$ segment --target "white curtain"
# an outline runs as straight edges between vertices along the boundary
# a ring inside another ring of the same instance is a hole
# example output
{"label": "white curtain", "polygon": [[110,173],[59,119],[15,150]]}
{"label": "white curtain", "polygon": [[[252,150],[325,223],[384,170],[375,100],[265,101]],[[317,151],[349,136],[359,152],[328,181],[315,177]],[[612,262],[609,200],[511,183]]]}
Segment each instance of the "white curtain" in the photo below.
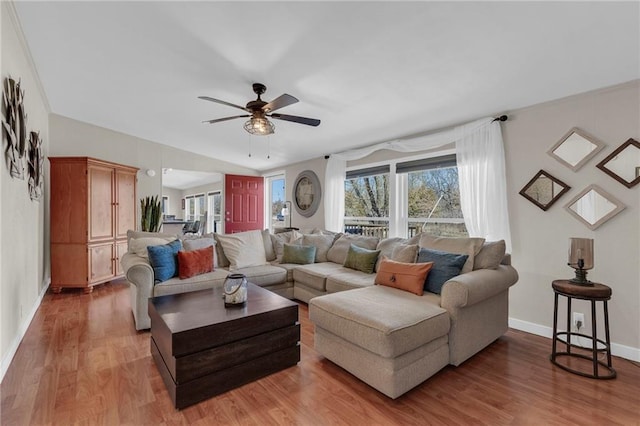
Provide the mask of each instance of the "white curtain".
{"label": "white curtain", "polygon": [[511,242],[507,201],[505,158],[500,124],[492,120],[481,126],[464,125],[457,127],[456,151],[462,212],[469,235],[486,238],[488,241],[505,240],[508,252],[511,252]]}
{"label": "white curtain", "polygon": [[[376,151],[383,149],[405,152],[416,152],[435,148],[456,142],[456,149],[458,157],[458,166],[460,170],[460,150],[468,151],[465,144],[473,144],[475,140],[480,139],[480,134],[491,133],[492,137],[484,137],[495,143],[499,143],[500,150],[493,149],[489,155],[499,174],[490,177],[491,182],[476,185],[485,187],[497,185],[497,180],[502,179],[502,198],[504,202],[489,206],[488,212],[482,218],[490,218],[491,226],[487,225],[486,219],[473,220],[482,225],[469,227],[467,216],[480,208],[485,208],[484,203],[479,207],[468,208],[469,213],[465,213],[465,202],[478,203],[478,197],[469,197],[468,193],[474,190],[476,183],[463,182],[460,178],[460,189],[463,213],[470,235],[483,236],[489,240],[504,239],[510,249],[510,239],[506,198],[506,186],[503,148],[499,122],[493,122],[493,118],[485,118],[455,128],[419,137],[395,140],[331,155],[327,163],[325,178],[325,196],[324,200],[325,216],[325,229],[337,232],[342,232],[344,228],[344,182],[346,174],[346,162],[365,157]],[[505,218],[502,231],[495,229],[494,222],[494,213],[496,218]],[[475,161],[488,161],[477,156],[463,153],[468,163]],[[459,140],[465,140],[464,144],[460,145]],[[486,180],[489,173],[484,173]],[[484,168],[489,172],[492,168]]]}

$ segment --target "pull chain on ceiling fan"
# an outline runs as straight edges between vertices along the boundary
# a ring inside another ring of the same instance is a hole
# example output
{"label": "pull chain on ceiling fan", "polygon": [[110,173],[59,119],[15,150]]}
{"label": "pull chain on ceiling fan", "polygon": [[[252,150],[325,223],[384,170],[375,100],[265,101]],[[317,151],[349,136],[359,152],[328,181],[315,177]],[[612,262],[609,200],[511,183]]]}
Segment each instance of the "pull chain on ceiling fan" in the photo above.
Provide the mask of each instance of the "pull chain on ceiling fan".
{"label": "pull chain on ceiling fan", "polygon": [[251,134],[256,135],[268,135],[274,133],[275,125],[267,118],[272,118],[316,127],[320,124],[320,120],[310,118],[274,113],[276,110],[298,102],[298,99],[288,94],[284,94],[275,99],[270,102],[266,102],[261,99],[261,95],[266,92],[266,86],[260,83],[253,83],[253,90],[257,95],[257,99],[249,102],[245,107],[217,99],[206,96],[199,96],[199,99],[205,100],[229,106],[243,110],[251,114],[248,115],[240,115],[202,121],[205,123],[216,123],[234,119],[250,117],[244,124],[244,129]]}

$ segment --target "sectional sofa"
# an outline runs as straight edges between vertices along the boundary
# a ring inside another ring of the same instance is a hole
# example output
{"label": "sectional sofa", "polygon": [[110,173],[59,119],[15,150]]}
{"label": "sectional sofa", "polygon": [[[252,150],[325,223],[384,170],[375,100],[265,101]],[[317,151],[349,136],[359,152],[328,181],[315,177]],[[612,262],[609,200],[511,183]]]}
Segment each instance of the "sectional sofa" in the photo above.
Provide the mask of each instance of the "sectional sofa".
{"label": "sectional sofa", "polygon": [[[153,268],[140,245],[155,239],[157,244],[177,239],[175,235],[129,231],[129,251],[121,260],[130,288],[132,309],[137,330],[151,327],[146,305],[149,297],[204,289],[222,285],[230,270],[245,274],[249,281],[290,299],[296,299],[309,304],[310,319],[316,324],[315,345],[320,353],[389,397],[396,398],[434,374],[448,364],[458,365],[488,345],[506,332],[508,319],[508,289],[519,280],[517,273],[510,263],[510,256],[504,251],[504,242],[489,242],[476,238],[461,239],[441,238],[421,234],[409,239],[394,238],[384,239],[345,234],[334,234],[317,230],[304,234],[293,231],[273,235],[265,231],[254,231],[252,243],[232,240],[243,236],[206,235],[201,238],[182,241],[186,250],[215,245],[215,266],[213,271],[183,279],[176,277],[156,283]],[[439,294],[427,292],[420,296],[398,289],[375,284],[376,273],[368,273],[344,265],[351,245],[370,250],[380,250],[379,259],[399,257],[404,262],[412,246],[416,248],[411,261],[415,262],[417,249],[424,247],[468,255],[461,274],[447,281]],[[315,246],[315,255],[309,264],[287,263],[286,252],[292,245]],[[258,252],[262,258],[239,259]]]}

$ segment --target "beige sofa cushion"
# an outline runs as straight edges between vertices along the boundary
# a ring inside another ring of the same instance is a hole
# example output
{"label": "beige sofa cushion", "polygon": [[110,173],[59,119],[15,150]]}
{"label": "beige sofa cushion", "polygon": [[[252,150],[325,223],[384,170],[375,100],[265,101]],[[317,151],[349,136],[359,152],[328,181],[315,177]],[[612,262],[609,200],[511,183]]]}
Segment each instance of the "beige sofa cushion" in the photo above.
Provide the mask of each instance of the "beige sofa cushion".
{"label": "beige sofa cushion", "polygon": [[421,247],[457,254],[465,254],[469,256],[466,261],[462,269],[461,273],[466,273],[472,271],[474,268],[474,261],[475,257],[479,252],[485,240],[484,238],[460,238],[438,237],[423,233],[420,239],[419,246]]}
{"label": "beige sofa cushion", "polygon": [[326,278],[326,291],[331,293],[365,287],[374,285],[375,278],[375,274],[370,274],[347,268],[342,271],[337,271],[333,273]]}
{"label": "beige sofa cushion", "polygon": [[309,303],[310,320],[320,327],[356,345],[386,358],[393,358],[412,350],[447,334],[450,327],[449,314],[429,297],[419,296],[400,290],[382,286],[372,286],[353,290],[329,294],[311,299]]}
{"label": "beige sofa cushion", "polygon": [[380,251],[380,254],[377,261],[375,270],[377,271],[379,267],[380,263],[383,258],[391,258],[392,253],[395,247],[400,244],[404,244],[407,240],[405,238],[395,237],[387,238],[380,240],[376,248],[376,249]]}
{"label": "beige sofa cushion", "polygon": [[268,264],[266,265],[255,266],[233,270],[234,273],[240,273],[246,276],[248,281],[262,287],[285,283],[287,278],[287,270],[281,267]]}
{"label": "beige sofa cushion", "polygon": [[223,235],[217,235],[217,241],[221,244],[225,255],[229,261],[229,270],[232,271],[243,268],[254,266],[266,265],[267,263],[262,236],[262,231],[258,230],[254,230]]}
{"label": "beige sofa cushion", "polygon": [[348,269],[339,264],[328,262],[318,263],[304,265],[299,265],[293,272],[293,277],[295,282],[317,290],[324,291],[326,290],[326,277],[338,271]]}
{"label": "beige sofa cushion", "polygon": [[128,252],[132,253],[145,258],[148,258],[148,254],[147,247],[152,246],[164,245],[168,243],[176,240],[176,236],[164,238],[152,237],[131,238],[128,243]]}
{"label": "beige sofa cushion", "polygon": [[484,269],[496,269],[500,264],[506,253],[506,245],[504,240],[497,241],[484,243],[480,251],[475,257],[473,270]]}
{"label": "beige sofa cushion", "polygon": [[323,262],[327,262],[327,254],[332,245],[334,241],[334,235],[312,234],[305,234],[302,239],[301,244],[307,246],[313,246],[316,248],[315,257],[315,263]]}
{"label": "beige sofa cushion", "polygon": [[217,252],[215,249],[216,244],[215,240],[212,235],[211,237],[194,238],[184,239],[183,242],[183,246],[185,251],[191,251],[209,247],[213,246],[214,248],[213,265],[214,269],[219,267],[219,262]]}
{"label": "beige sofa cushion", "polygon": [[292,231],[278,232],[280,233],[270,235],[274,251],[276,255],[276,260],[281,262],[284,250],[284,244],[299,244],[302,240],[303,234],[297,231],[293,230]]}
{"label": "beige sofa cushion", "polygon": [[327,254],[327,260],[338,264],[343,265],[346,259],[351,244],[370,250],[376,250],[379,241],[379,237],[369,237],[346,234],[342,234],[333,244]]}
{"label": "beige sofa cushion", "polygon": [[276,255],[271,238],[271,235],[268,229],[262,231],[261,237],[262,236],[265,253],[266,260],[269,262],[276,260]]}

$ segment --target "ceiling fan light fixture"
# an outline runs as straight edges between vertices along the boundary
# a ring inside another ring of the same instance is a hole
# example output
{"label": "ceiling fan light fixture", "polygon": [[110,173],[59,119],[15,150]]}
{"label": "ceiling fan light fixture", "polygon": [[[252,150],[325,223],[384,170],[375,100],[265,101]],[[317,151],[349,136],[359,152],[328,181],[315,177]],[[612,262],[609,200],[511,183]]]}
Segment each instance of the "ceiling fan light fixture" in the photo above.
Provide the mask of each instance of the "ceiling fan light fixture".
{"label": "ceiling fan light fixture", "polygon": [[244,129],[249,133],[255,135],[266,135],[273,134],[275,129],[275,125],[266,118],[262,117],[253,117],[244,124]]}

